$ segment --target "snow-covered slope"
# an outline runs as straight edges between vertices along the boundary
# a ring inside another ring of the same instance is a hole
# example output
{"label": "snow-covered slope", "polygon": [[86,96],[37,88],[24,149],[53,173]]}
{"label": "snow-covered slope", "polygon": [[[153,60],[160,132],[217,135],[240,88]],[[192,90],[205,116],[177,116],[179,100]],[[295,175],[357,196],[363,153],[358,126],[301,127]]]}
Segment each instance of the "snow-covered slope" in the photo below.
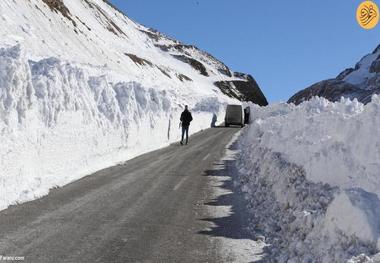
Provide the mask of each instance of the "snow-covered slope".
{"label": "snow-covered slope", "polygon": [[[103,0],[1,0],[0,5],[0,155],[0,210],[8,205],[33,199],[47,193],[50,188],[63,185],[94,171],[168,144],[178,139],[179,116],[185,104],[189,105],[194,117],[191,133],[209,127],[215,115],[222,122],[225,103],[236,103],[238,99],[248,98],[261,104],[267,103],[258,86],[251,85],[253,94],[241,92],[232,82],[254,83],[249,76],[232,72],[220,61],[194,47],[184,45],[157,32],[142,26],[129,19]],[[215,86],[215,82],[229,83],[229,88],[223,90]]]}
{"label": "snow-covered slope", "polygon": [[[116,79],[145,82],[141,84],[150,85],[165,86],[165,89],[175,89],[179,86],[185,87],[189,91],[195,88],[197,92],[203,91],[207,94],[218,95],[222,93],[213,83],[219,81],[248,81],[246,74],[235,74],[225,65],[207,53],[193,46],[185,45],[176,40],[171,39],[158,32],[138,24],[131,20],[102,0],[44,0],[16,1],[6,0],[0,2],[1,14],[1,26],[0,31],[1,45],[13,46],[19,44],[26,50],[28,59],[37,60],[48,57],[53,57],[63,60],[97,67],[101,70],[111,71]],[[266,103],[265,97],[255,96],[262,105]],[[236,98],[242,95],[235,91]],[[257,88],[252,86],[252,92]]]}
{"label": "snow-covered slope", "polygon": [[[239,185],[249,201],[249,209],[251,216],[253,232],[265,234],[269,254],[267,262],[345,262],[352,257],[364,254],[371,256],[380,252],[380,128],[380,97],[374,95],[371,102],[365,105],[355,100],[344,99],[334,103],[322,98],[316,98],[298,105],[284,103],[263,107],[252,106],[253,123],[243,131],[239,142],[241,151],[238,163],[240,172],[234,183]],[[362,256],[354,258],[351,262],[376,262]]]}
{"label": "snow-covered slope", "polygon": [[341,97],[350,98],[350,99],[357,98],[361,103],[369,103],[373,94],[380,94],[380,44],[372,53],[365,56],[355,65],[355,68],[349,68],[340,73],[335,79],[331,79],[319,82],[297,93],[290,98],[288,102],[298,104],[315,96],[323,97],[331,101],[339,101]]}

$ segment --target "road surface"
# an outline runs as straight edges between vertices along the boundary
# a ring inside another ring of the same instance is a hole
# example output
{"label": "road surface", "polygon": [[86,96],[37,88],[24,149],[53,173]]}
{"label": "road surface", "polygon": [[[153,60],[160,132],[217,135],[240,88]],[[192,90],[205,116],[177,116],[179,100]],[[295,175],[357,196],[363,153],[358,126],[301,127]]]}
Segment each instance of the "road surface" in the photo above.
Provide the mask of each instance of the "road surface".
{"label": "road surface", "polygon": [[232,262],[239,262],[239,253],[248,253],[237,250],[252,250],[246,241],[252,241],[243,231],[242,221],[237,212],[231,212],[231,204],[231,191],[225,189],[230,181],[223,177],[223,169],[214,170],[216,164],[222,165],[226,146],[239,129],[233,128],[214,128],[199,133],[191,137],[189,146],[182,146],[175,144],[163,149],[140,156],[121,165],[103,170],[61,188],[53,190],[49,195],[41,199],[12,207],[0,213],[0,255],[25,257],[24,262]]}

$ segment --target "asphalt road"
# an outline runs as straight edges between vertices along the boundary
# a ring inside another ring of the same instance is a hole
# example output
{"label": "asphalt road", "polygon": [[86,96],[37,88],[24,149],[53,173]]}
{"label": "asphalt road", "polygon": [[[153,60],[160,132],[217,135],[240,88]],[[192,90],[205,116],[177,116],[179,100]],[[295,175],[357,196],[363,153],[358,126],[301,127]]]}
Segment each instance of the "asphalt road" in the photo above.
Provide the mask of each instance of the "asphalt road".
{"label": "asphalt road", "polygon": [[215,128],[203,131],[191,137],[189,146],[182,146],[175,144],[163,149],[140,156],[121,165],[103,170],[61,188],[53,190],[49,195],[41,199],[12,207],[0,213],[0,255],[25,257],[25,262],[224,262],[222,243],[214,241],[209,222],[203,219],[210,216],[205,204],[210,201],[211,184],[206,172],[213,169],[213,164],[222,158],[227,144],[239,129],[233,128]]}

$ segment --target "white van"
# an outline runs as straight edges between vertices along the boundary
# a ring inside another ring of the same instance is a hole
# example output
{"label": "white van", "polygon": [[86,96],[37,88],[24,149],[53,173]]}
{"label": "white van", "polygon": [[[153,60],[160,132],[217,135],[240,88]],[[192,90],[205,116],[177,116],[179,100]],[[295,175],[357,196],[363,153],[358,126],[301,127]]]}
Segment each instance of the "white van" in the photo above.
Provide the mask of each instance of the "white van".
{"label": "white van", "polygon": [[231,125],[238,125],[242,127],[244,127],[244,121],[243,114],[243,110],[241,105],[227,105],[226,111],[225,122],[225,126],[228,127]]}

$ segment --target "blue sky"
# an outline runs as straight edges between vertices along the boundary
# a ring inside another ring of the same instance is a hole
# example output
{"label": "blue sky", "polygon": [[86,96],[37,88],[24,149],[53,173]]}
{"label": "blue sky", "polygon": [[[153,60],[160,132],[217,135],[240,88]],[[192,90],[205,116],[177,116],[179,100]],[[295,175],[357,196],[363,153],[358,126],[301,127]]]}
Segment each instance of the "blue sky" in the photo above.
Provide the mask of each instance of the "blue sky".
{"label": "blue sky", "polygon": [[[270,102],[285,101],[298,90],[305,88],[318,81],[334,77],[347,67],[352,67],[362,56],[373,51],[380,42],[380,23],[375,29],[368,31],[360,28],[355,17],[357,7],[361,0],[292,0],[286,1],[226,0],[113,0],[111,1],[122,10],[131,18],[140,23],[158,30],[187,44],[194,44],[204,50],[209,52],[229,66],[233,70],[252,74],[257,81]],[[380,6],[380,0],[374,1]]]}

